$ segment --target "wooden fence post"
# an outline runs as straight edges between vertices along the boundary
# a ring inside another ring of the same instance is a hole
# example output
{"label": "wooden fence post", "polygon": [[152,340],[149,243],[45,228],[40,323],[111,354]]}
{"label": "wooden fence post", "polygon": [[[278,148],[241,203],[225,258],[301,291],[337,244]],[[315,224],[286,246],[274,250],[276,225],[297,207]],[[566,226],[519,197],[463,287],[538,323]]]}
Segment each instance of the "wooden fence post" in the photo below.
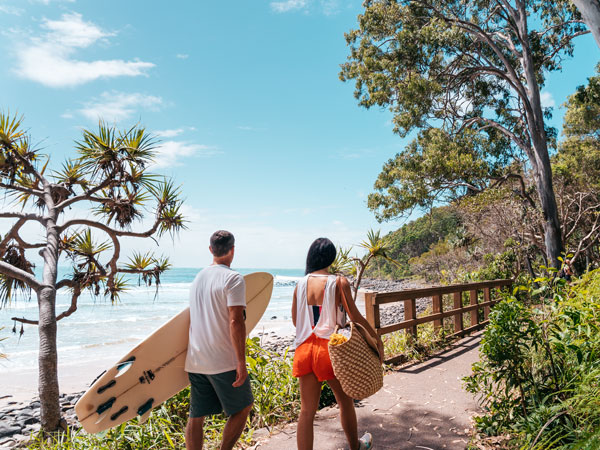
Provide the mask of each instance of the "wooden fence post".
{"label": "wooden fence post", "polygon": [[[471,311],[471,326],[476,326],[479,322],[479,308],[477,308]],[[470,305],[477,305],[478,303],[478,299],[477,290],[470,290]]]}
{"label": "wooden fence post", "polygon": [[[483,289],[484,295],[484,302],[490,302],[491,300],[490,288],[488,287],[487,287]],[[489,305],[484,307],[484,321],[487,321],[489,317],[490,307]]]}
{"label": "wooden fence post", "polygon": [[[405,320],[409,320],[416,319],[416,299],[411,298],[404,301],[404,312]],[[413,338],[417,339],[417,326],[415,325],[406,329],[411,334]]]}
{"label": "wooden fence post", "polygon": [[[460,312],[454,315],[454,332],[457,333],[463,331],[463,314],[464,313]],[[454,298],[454,309],[458,309],[462,308],[462,292],[454,292],[453,296]]]}
{"label": "wooden fence post", "polygon": [[375,301],[377,293],[373,292],[365,292],[364,296],[366,319],[368,322],[374,329],[377,332],[380,327],[380,317],[379,306]]}
{"label": "wooden fence post", "polygon": [[[443,312],[443,308],[442,295],[433,295],[432,298],[433,308],[432,310],[433,314],[441,313]],[[434,331],[436,335],[438,334],[443,324],[443,319],[437,319],[435,320],[434,321]]]}

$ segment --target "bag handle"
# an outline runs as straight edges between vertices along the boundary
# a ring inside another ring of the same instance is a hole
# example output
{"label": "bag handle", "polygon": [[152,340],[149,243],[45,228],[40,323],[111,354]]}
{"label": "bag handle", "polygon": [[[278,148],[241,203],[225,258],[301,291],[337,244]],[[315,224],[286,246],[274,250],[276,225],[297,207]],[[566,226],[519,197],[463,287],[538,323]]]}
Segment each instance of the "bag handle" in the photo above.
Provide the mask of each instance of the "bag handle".
{"label": "bag handle", "polygon": [[[351,320],[350,321],[351,330],[355,327],[363,337],[367,343],[375,352],[379,359],[381,359],[376,339],[370,334],[366,328],[351,317],[350,316],[350,310],[348,307],[348,303],[344,289],[339,285],[338,281],[340,277],[338,276],[336,279],[336,286],[340,288],[342,301],[343,305]],[[338,328],[340,326],[336,326],[336,333]]]}

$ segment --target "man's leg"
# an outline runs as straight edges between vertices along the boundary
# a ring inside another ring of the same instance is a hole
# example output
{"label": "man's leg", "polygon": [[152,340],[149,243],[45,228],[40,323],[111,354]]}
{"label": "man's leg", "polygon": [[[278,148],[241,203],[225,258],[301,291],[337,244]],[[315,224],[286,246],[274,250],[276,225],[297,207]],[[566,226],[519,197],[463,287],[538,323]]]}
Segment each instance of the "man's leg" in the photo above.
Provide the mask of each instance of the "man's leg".
{"label": "man's leg", "polygon": [[186,450],[202,450],[203,444],[203,435],[204,417],[191,418],[191,416],[188,420],[185,431]]}
{"label": "man's leg", "polygon": [[220,450],[232,450],[242,433],[245,427],[248,416],[252,408],[252,404],[242,410],[230,416],[224,428]]}

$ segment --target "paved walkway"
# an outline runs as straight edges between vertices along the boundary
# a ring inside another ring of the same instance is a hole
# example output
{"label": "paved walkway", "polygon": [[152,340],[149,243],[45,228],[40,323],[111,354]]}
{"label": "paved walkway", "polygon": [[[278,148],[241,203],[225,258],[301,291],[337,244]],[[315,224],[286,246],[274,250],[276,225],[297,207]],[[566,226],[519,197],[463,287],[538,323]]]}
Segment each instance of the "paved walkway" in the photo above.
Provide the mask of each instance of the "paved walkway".
{"label": "paved walkway", "polygon": [[[480,333],[463,339],[444,352],[422,363],[402,367],[385,376],[384,386],[377,394],[357,404],[357,412],[360,434],[365,431],[372,432],[374,440],[373,449],[431,449],[464,450],[469,439],[470,417],[479,410],[476,402],[462,387],[461,378],[470,373],[471,364],[478,359]],[[335,450],[348,448],[341,428],[337,406],[320,410],[315,421],[315,450]],[[258,450],[296,450],[296,423],[288,425],[272,435],[262,438],[254,448]]]}

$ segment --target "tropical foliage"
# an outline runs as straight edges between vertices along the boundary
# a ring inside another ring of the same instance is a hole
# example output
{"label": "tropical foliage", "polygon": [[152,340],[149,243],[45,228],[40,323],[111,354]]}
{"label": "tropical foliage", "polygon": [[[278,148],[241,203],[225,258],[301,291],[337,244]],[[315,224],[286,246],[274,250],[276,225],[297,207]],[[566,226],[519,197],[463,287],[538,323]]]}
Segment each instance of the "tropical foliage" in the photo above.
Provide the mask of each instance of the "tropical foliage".
{"label": "tropical foliage", "polygon": [[467,390],[479,396],[486,412],[475,420],[481,436],[505,434],[511,443],[510,448],[549,449],[597,448],[600,419],[599,397],[600,363],[600,321],[598,315],[600,308],[600,271],[596,270],[587,274],[576,284],[569,286],[563,278],[536,278],[537,289],[532,285],[519,287],[514,294],[496,306],[490,315],[490,323],[485,331],[480,350],[481,360],[473,365],[473,374],[465,379]]}
{"label": "tropical foliage", "polygon": [[[67,160],[56,170],[49,170],[50,157],[32,147],[20,117],[0,113],[0,187],[14,210],[3,209],[0,218],[13,220],[12,225],[0,241],[0,304],[5,304],[24,294],[27,299],[34,293],[38,303],[38,318],[12,318],[22,324],[38,325],[40,331],[39,382],[42,428],[52,431],[58,427],[60,416],[56,342],[57,322],[76,312],[78,299],[84,291],[116,301],[127,287],[126,274],[138,274],[144,283],[159,285],[161,274],[170,267],[168,259],[150,254],[134,254],[127,263],[122,263],[121,242],[123,238],[152,238],[175,233],[185,227],[179,189],[169,180],[151,173],[147,168],[151,166],[158,144],[140,125],[121,131],[100,122],[97,131],[83,130],[82,137],[76,144],[77,156]],[[71,304],[63,311],[56,311],[56,291],[62,288],[71,292]],[[41,229],[41,237],[35,242],[28,242],[22,233],[25,224],[37,224]],[[42,256],[43,264],[40,279],[35,275],[32,255],[34,251]],[[60,281],[56,274],[59,261],[70,264],[71,272]],[[144,226],[142,219],[151,219],[151,223]],[[133,230],[143,226],[143,231]]]}

